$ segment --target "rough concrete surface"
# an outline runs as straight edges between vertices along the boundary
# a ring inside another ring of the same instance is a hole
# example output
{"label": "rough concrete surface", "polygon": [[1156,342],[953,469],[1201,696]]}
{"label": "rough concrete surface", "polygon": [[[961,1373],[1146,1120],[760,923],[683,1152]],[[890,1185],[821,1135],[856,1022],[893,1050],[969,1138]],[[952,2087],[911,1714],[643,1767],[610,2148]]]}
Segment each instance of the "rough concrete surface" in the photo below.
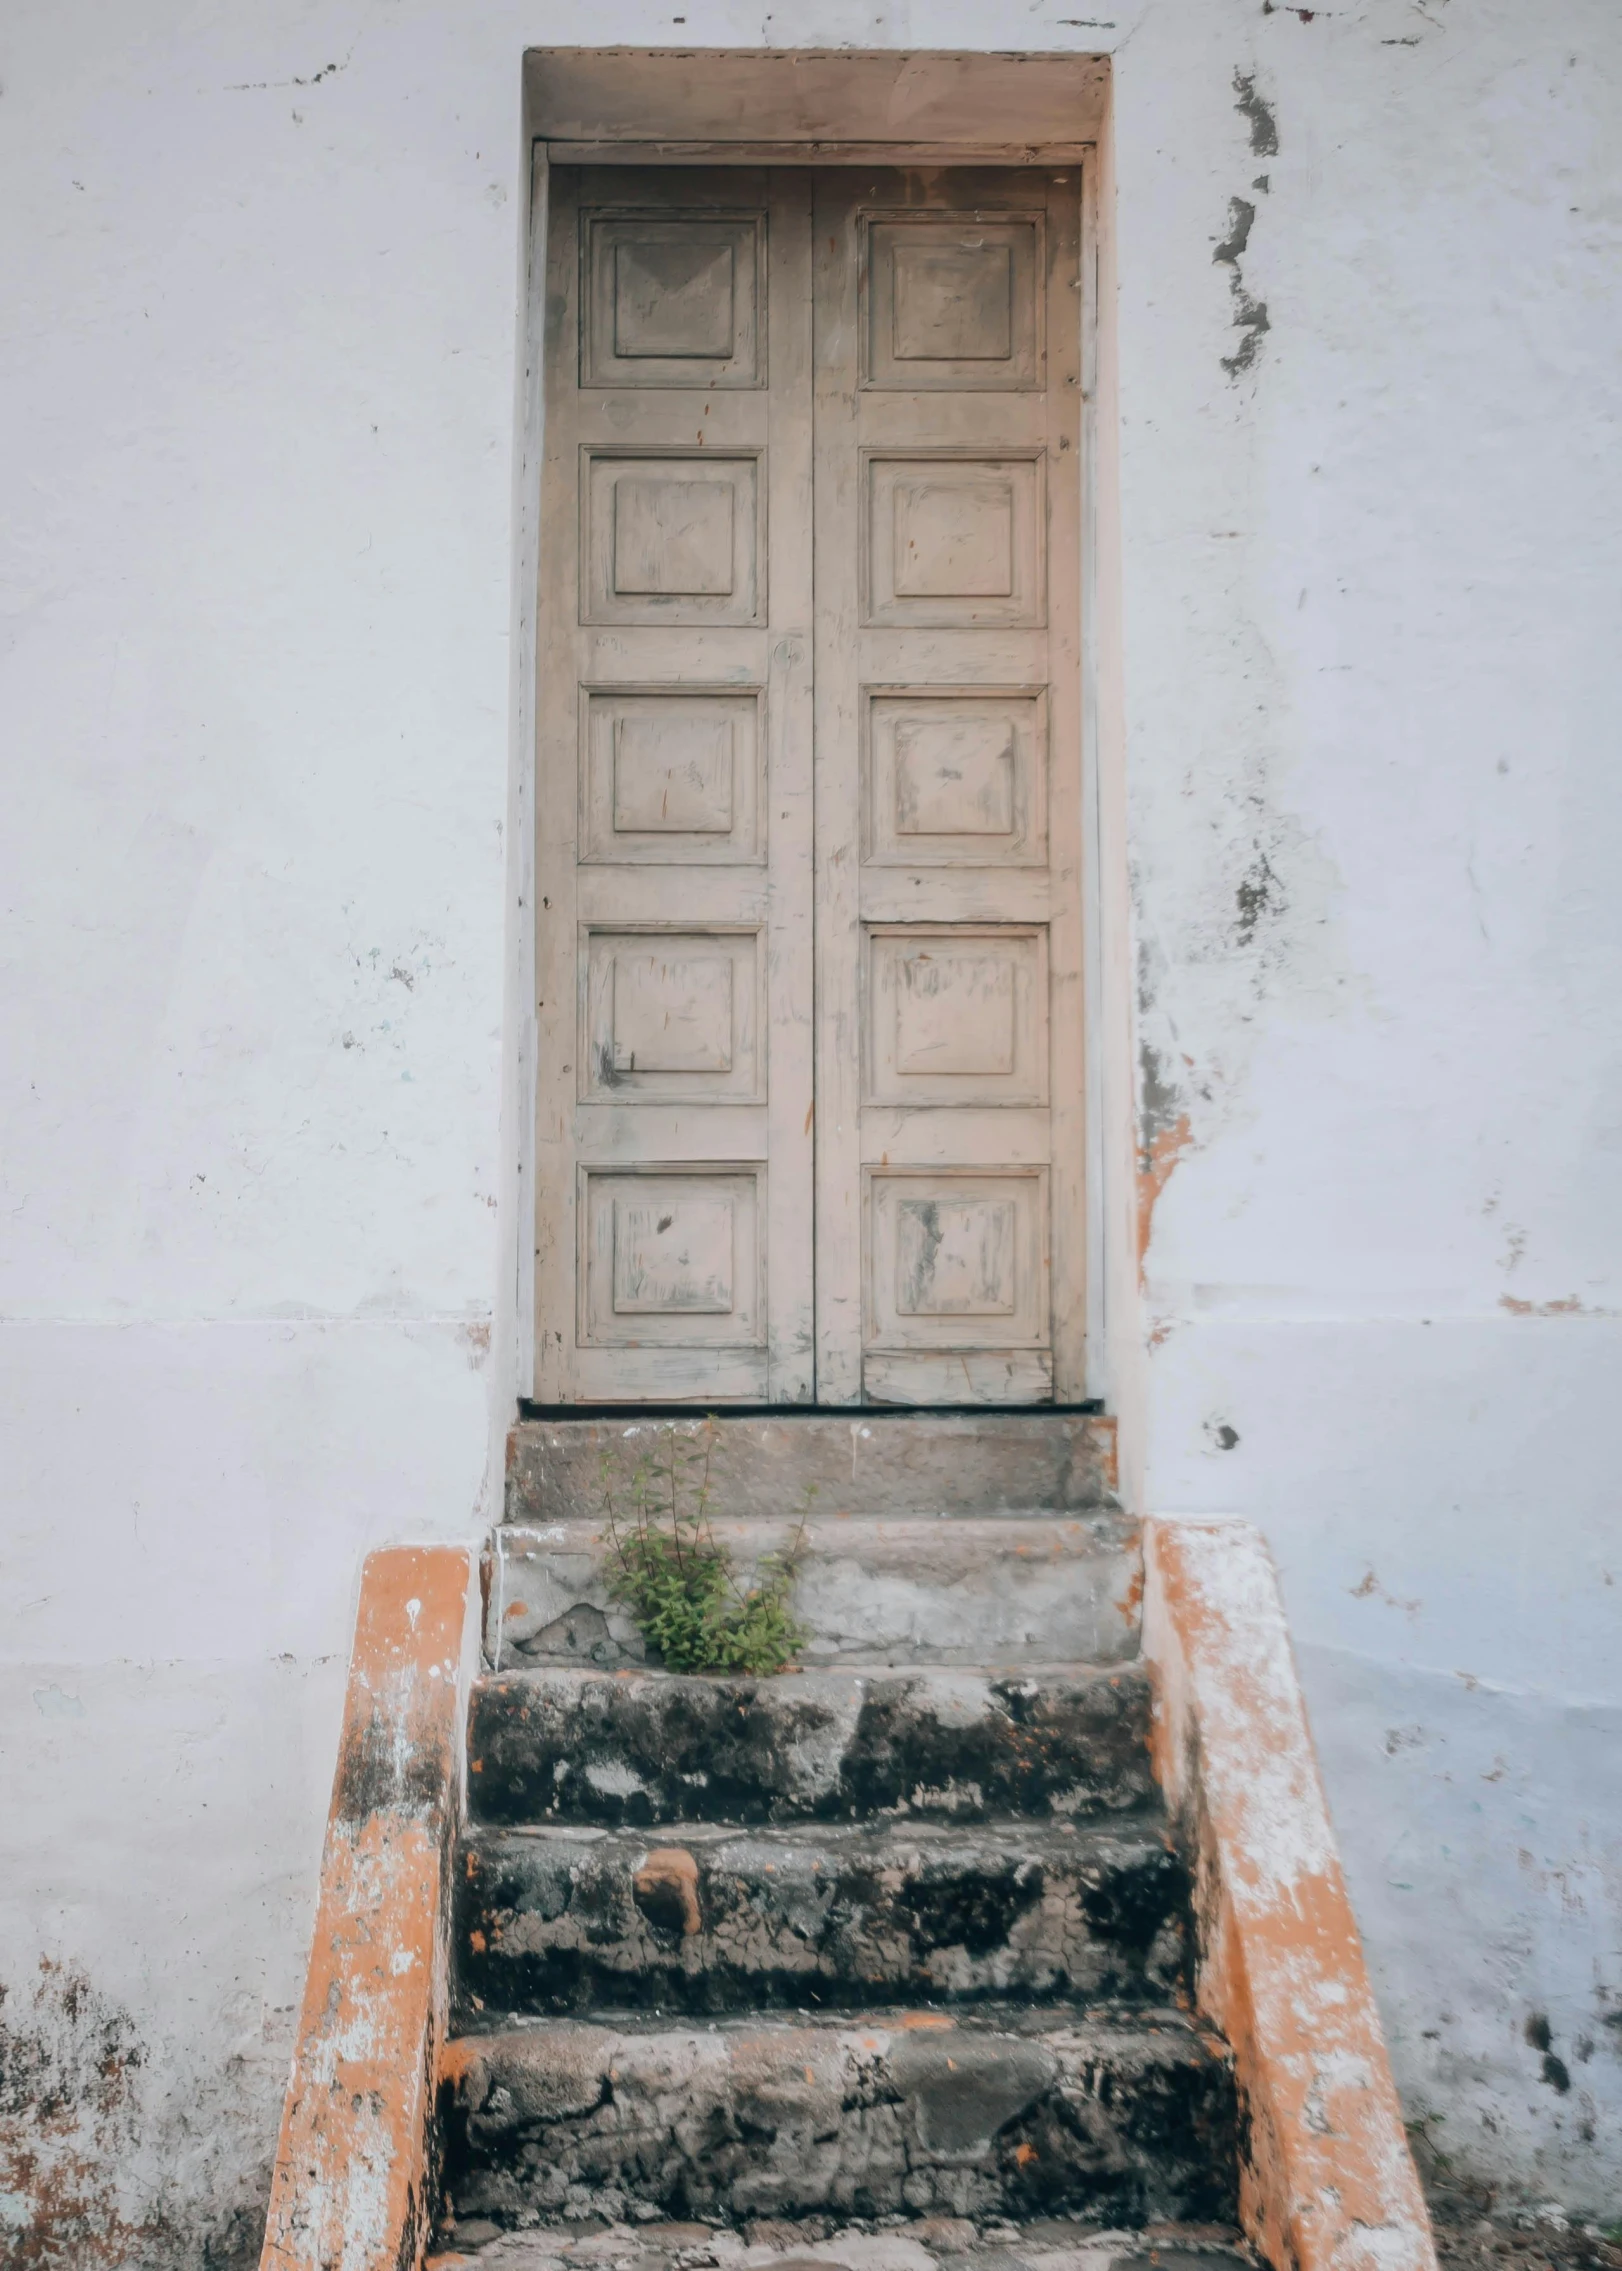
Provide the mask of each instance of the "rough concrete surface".
{"label": "rough concrete surface", "polygon": [[668,1467],[673,1437],[680,1453],[705,1454],[709,1512],[716,1517],[796,1518],[809,1507],[820,1516],[879,1517],[1062,1514],[1114,1505],[1115,1425],[1109,1417],[1082,1414],[938,1416],[852,1414],[728,1418],[724,1434],[712,1432],[704,1419],[526,1421],[513,1428],[508,1443],[507,1518],[515,1524],[600,1518],[605,1487],[627,1497],[638,1469]]}
{"label": "rough concrete surface", "polygon": [[532,2230],[504,2235],[486,2219],[471,2219],[447,2229],[429,2271],[452,2271],[457,2264],[476,2262],[480,2271],[698,2271],[934,2271],[945,2261],[957,2271],[1166,2271],[1251,2271],[1254,2261],[1238,2235],[1218,2227],[1162,2226],[1133,2231],[1104,2229],[1059,2219],[1034,2219],[1020,2225],[977,2224],[968,2218],[933,2216],[873,2225],[813,2217],[792,2223],[756,2218],[740,2232],[662,2222],[604,2227],[598,2220],[541,2223]]}
{"label": "rough concrete surface", "polygon": [[476,1818],[499,1822],[582,1821],[632,1825],[690,1819],[765,1823],[795,1818],[836,1819],[886,1812],[968,1821],[1011,1812],[1064,1817],[1093,1807],[1117,1812],[1150,1803],[1156,1794],[1147,1749],[1149,1688],[1141,1665],[1024,1672],[1000,1676],[944,1669],[897,1673],[812,1672],[767,1679],[538,1671],[486,1677],[474,1687],[470,1720],[470,1802]]}
{"label": "rough concrete surface", "polygon": [[[750,1586],[762,1556],[795,1553],[798,1573],[791,1605],[811,1634],[802,1655],[807,1666],[841,1662],[1018,1665],[1059,1661],[1116,1662],[1136,1653],[1143,1565],[1137,1526],[1114,1514],[1079,1520],[963,1517],[946,1519],[846,1518],[816,1514],[804,1521],[713,1519],[713,1536],[729,1552],[739,1585]],[[638,1629],[612,1591],[615,1545],[599,1517],[496,1530],[489,1576],[485,1647],[495,1667],[574,1662],[609,1668],[645,1660]]]}
{"label": "rough concrete surface", "polygon": [[706,2014],[730,2008],[872,2004],[889,1999],[1004,1996],[1145,2002],[1170,2000],[1181,1983],[1186,1876],[1161,1819],[1141,1822],[1026,1824],[979,1829],[915,1823],[746,1832],[684,1824],[655,1845],[644,1835],[571,1829],[475,1834],[464,1846],[458,1868],[457,1963],[461,1991],[481,2007],[545,2013],[630,2004]]}
{"label": "rough concrete surface", "polygon": [[620,2217],[632,2200],[673,2215],[714,2214],[732,2223],[763,2214],[932,2212],[969,2215],[1081,2212],[1117,2222],[1232,2217],[1235,2106],[1229,2061],[1217,2040],[1171,2012],[1143,2021],[1007,2006],[955,2018],[943,2012],[880,2013],[829,2021],[743,2018],[694,2029],[650,2020],[555,2021],[460,2038],[446,2053],[451,2097],[446,2176],[458,2215],[483,2214],[503,2224],[568,2208]]}

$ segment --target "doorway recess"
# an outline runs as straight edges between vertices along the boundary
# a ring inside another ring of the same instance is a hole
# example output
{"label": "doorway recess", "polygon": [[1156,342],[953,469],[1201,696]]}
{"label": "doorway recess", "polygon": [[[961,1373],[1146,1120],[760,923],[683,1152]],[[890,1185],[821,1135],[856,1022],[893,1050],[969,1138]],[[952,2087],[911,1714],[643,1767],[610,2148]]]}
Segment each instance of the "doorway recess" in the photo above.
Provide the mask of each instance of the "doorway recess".
{"label": "doorway recess", "polygon": [[1097,58],[572,52],[536,51],[525,65],[536,158],[532,298],[536,377],[530,705],[534,771],[534,1408],[1075,1408],[1087,1400],[1091,1284],[1086,923],[1091,847],[1083,701],[1089,149],[1107,81]]}

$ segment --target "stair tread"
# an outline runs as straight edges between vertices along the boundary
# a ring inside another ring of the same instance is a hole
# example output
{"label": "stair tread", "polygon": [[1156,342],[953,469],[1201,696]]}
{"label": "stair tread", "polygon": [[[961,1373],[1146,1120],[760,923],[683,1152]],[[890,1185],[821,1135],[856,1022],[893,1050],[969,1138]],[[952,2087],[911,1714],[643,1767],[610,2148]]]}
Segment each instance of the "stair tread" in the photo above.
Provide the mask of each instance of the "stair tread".
{"label": "stair tread", "polygon": [[870,2228],[819,2217],[803,2223],[753,2221],[743,2232],[659,2221],[583,2229],[579,2222],[548,2224],[502,2235],[492,2223],[470,2221],[446,2237],[444,2255],[429,2258],[429,2271],[476,2263],[484,2271],[681,2271],[770,2271],[825,2263],[834,2271],[958,2271],[1156,2271],[1254,2271],[1255,2259],[1238,2230],[1228,2226],[1164,2224],[1133,2231],[1053,2218],[978,2227],[967,2219],[934,2215]]}
{"label": "stair tread", "polygon": [[730,2013],[703,2022],[631,2008],[599,2007],[584,2019],[487,2012],[460,2026],[449,2042],[446,2065],[453,2072],[459,2061],[458,2047],[486,2046],[496,2040],[577,2042],[588,2036],[633,2039],[714,2037],[791,2045],[792,2038],[808,2032],[821,2037],[906,2036],[953,2032],[965,2036],[1053,2037],[1141,2047],[1164,2038],[1212,2054],[1227,2054],[1215,2031],[1193,2011],[1171,2001],[1151,2006],[1085,2005],[1062,2001],[1039,2005],[999,2000],[963,2007],[926,2003],[890,2008],[860,2008],[839,2012],[755,2010]]}
{"label": "stair tread", "polygon": [[[691,1843],[708,1848],[758,1846],[788,1851],[894,1849],[914,1845],[941,1854],[960,1844],[982,1847],[998,1842],[1035,1854],[1073,1851],[1077,1846],[1168,1835],[1168,1817],[1162,1805],[1150,1804],[1103,1818],[1049,1820],[1017,1814],[1001,1814],[966,1823],[893,1817],[823,1823],[800,1821],[755,1825],[710,1821],[675,1821],[657,1825],[657,1842]],[[654,1829],[551,1823],[501,1825],[476,1822],[469,1827],[466,1841],[488,1849],[505,1843],[554,1845],[587,1851],[647,1849]]]}
{"label": "stair tread", "polygon": [[1108,1680],[1146,1672],[1142,1657],[1136,1654],[1122,1659],[1058,1658],[1006,1664],[999,1661],[947,1666],[897,1665],[882,1657],[849,1659],[836,1665],[793,1665],[774,1675],[722,1672],[682,1673],[651,1664],[604,1666],[565,1663],[532,1665],[516,1664],[478,1674],[473,1689],[501,1686],[517,1680],[540,1682],[625,1683],[634,1680],[700,1687],[761,1687],[805,1681],[833,1682],[910,1678],[1048,1681],[1062,1678]]}

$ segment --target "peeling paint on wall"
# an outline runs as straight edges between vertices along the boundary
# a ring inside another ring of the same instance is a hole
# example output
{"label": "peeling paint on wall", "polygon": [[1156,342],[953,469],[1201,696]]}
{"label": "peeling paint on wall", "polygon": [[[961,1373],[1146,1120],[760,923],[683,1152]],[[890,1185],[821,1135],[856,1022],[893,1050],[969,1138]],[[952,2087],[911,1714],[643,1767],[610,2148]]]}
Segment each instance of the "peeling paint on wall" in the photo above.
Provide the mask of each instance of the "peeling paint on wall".
{"label": "peeling paint on wall", "polygon": [[1272,108],[1256,90],[1256,73],[1235,68],[1232,81],[1236,108],[1249,126],[1249,147],[1254,155],[1269,156],[1279,154],[1279,141],[1276,119]]}
{"label": "peeling paint on wall", "polygon": [[244,2271],[257,2260],[260,2216],[256,2201],[197,2201],[145,2183],[142,2165],[156,2128],[162,2086],[151,2070],[156,2062],[131,2013],[97,1987],[80,1965],[45,1956],[31,1973],[0,1983],[0,2259],[9,2271]]}
{"label": "peeling paint on wall", "polygon": [[[1345,887],[1323,847],[1277,799],[1273,747],[1276,724],[1259,719],[1254,744],[1237,755],[1241,793],[1204,800],[1197,846],[1174,893],[1135,876],[1135,902],[1141,910],[1138,949],[1137,1248],[1141,1282],[1148,1263],[1157,1207],[1179,1164],[1244,1109],[1246,1078],[1265,1010],[1285,1010],[1313,1020],[1368,1015],[1370,990],[1346,962],[1338,915]],[[1184,793],[1192,805],[1205,786],[1190,767]],[[1184,1031],[1200,1036],[1197,1047],[1184,1044]]]}
{"label": "peeling paint on wall", "polygon": [[1213,248],[1213,262],[1229,267],[1234,326],[1241,332],[1240,343],[1232,354],[1221,358],[1223,368],[1231,378],[1250,370],[1256,363],[1263,337],[1271,328],[1266,302],[1258,301],[1246,288],[1241,264],[1258,211],[1253,201],[1238,196],[1229,199],[1227,234]]}

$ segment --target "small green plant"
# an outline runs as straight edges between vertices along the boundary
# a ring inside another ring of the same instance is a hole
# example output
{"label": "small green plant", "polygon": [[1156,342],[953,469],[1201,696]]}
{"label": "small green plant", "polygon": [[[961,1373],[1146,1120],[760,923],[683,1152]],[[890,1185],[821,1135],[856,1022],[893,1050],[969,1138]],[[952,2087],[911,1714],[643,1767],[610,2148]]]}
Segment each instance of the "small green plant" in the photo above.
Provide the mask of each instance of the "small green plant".
{"label": "small green plant", "polygon": [[659,1453],[642,1457],[626,1478],[606,1456],[601,1472],[611,1552],[610,1588],[630,1611],[646,1643],[670,1671],[776,1674],[793,1661],[809,1635],[790,1607],[803,1549],[806,1508],[786,1551],[761,1557],[747,1592],[737,1581],[728,1548],[713,1535],[708,1512],[717,1426],[712,1418],[694,1438],[668,1427]]}

